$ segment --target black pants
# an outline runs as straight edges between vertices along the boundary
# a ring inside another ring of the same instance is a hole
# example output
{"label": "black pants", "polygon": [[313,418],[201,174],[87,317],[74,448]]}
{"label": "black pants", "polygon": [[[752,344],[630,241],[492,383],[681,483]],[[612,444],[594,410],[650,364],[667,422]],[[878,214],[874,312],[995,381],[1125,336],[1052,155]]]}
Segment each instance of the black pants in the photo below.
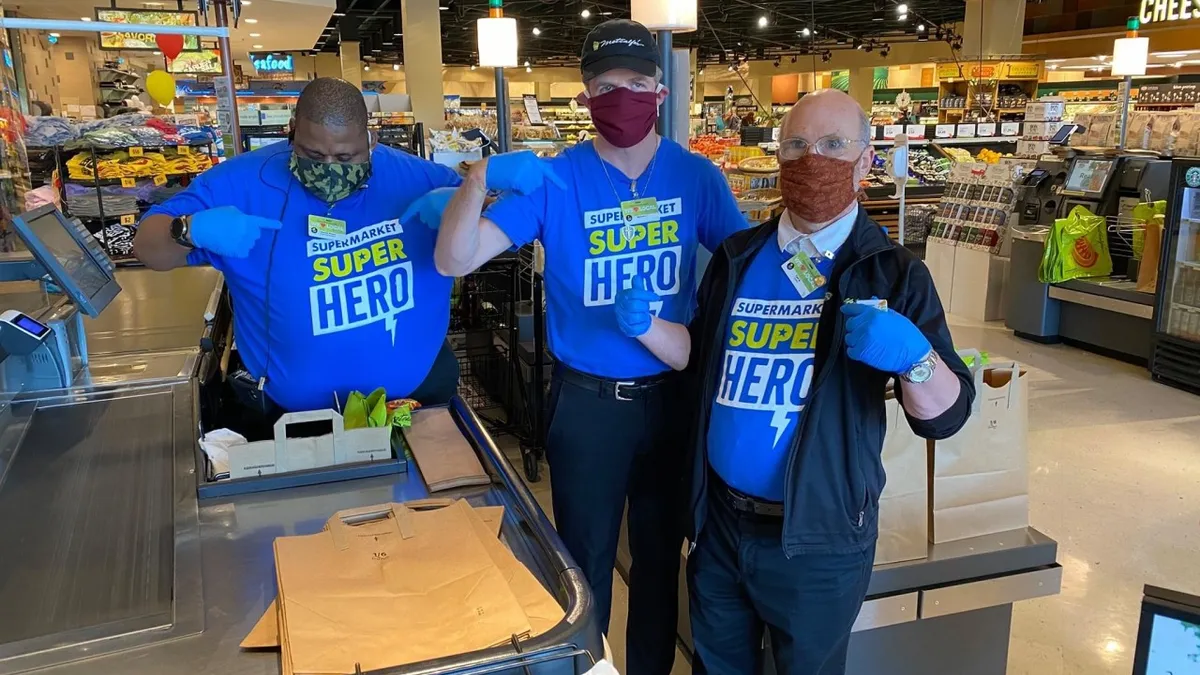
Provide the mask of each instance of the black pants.
{"label": "black pants", "polygon": [[781,521],[735,513],[716,493],[723,486],[711,485],[707,521],[687,562],[691,622],[695,646],[694,674],[749,675],[761,672],[763,629],[769,630],[776,671],[782,675],[842,675],[845,671],[850,632],[866,594],[874,559],[874,544],[865,551],[846,554],[800,554],[787,558],[781,544]]}
{"label": "black pants", "polygon": [[558,374],[552,379],[550,423],[546,448],[553,491],[553,508],[557,530],[592,587],[602,625],[607,633],[611,608],[613,572],[623,511],[628,498],[628,534],[631,557],[626,673],[630,675],[663,675],[670,673],[674,659],[678,609],[678,577],[683,533],[679,516],[682,464],[680,430],[672,428],[670,383],[660,384],[647,397],[623,402],[565,381]]}

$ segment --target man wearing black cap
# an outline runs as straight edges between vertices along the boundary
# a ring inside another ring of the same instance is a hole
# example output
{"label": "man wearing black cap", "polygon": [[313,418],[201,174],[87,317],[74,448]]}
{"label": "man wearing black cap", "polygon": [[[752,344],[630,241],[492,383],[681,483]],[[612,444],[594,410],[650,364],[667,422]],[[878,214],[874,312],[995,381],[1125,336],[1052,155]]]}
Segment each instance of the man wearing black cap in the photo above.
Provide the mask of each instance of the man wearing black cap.
{"label": "man wearing black cap", "polygon": [[[474,165],[460,190],[431,194],[418,208],[424,222],[441,227],[435,253],[438,270],[447,275],[464,276],[506,249],[540,240],[545,249],[549,345],[556,359],[547,442],[556,526],[592,586],[605,626],[610,613],[612,573],[626,499],[631,557],[627,671],[632,675],[669,673],[674,657],[678,572],[682,539],[678,521],[682,467],[682,424],[675,421],[672,371],[686,366],[686,350],[675,349],[694,308],[697,247],[714,250],[726,236],[747,226],[721,174],[708,160],[655,133],[658,108],[666,97],[654,39],[644,26],[624,19],[600,23],[588,36],[582,49],[582,103],[589,108],[598,135],[545,162],[526,152],[502,154]],[[488,189],[508,192],[481,215]]]}

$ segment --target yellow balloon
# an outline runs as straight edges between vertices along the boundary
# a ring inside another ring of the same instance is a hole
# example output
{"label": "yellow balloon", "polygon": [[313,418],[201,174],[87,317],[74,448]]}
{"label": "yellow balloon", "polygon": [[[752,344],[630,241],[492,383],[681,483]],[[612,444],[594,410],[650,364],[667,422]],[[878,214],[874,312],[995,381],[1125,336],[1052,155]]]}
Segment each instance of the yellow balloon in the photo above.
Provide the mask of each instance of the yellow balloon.
{"label": "yellow balloon", "polygon": [[176,89],[175,81],[172,75],[164,71],[156,70],[146,75],[146,91],[153,99],[161,105],[165,106],[171,103],[175,97]]}

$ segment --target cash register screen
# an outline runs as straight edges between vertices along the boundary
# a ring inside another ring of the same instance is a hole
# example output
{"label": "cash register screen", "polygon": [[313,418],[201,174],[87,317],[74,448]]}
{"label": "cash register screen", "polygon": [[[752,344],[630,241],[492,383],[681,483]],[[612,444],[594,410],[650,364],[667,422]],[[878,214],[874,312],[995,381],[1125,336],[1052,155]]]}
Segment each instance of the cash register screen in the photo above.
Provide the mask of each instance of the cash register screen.
{"label": "cash register screen", "polygon": [[34,235],[40,240],[76,283],[88,298],[95,296],[110,279],[108,274],[65,228],[64,224],[59,221],[57,212],[52,211],[44,215],[26,221]]}
{"label": "cash register screen", "polygon": [[1200,672],[1200,604],[1200,598],[1166,589],[1159,589],[1148,586],[1143,599],[1141,617],[1134,657],[1133,675],[1193,675]]}
{"label": "cash register screen", "polygon": [[1064,190],[1077,192],[1094,193],[1102,193],[1112,165],[1112,160],[1092,159],[1077,159],[1074,163],[1063,187]]}

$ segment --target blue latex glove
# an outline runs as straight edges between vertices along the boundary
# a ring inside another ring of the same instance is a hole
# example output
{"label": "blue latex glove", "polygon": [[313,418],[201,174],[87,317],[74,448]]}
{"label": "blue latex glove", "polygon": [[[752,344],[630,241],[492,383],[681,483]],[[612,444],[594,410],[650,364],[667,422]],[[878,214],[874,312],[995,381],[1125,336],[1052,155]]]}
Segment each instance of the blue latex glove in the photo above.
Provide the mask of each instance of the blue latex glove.
{"label": "blue latex glove", "polygon": [[565,190],[565,184],[553,170],[550,163],[539,158],[530,149],[521,151],[505,153],[493,156],[487,160],[486,183],[489,190],[512,191],[525,196],[544,186],[546,180]]}
{"label": "blue latex glove", "polygon": [[905,373],[928,354],[931,349],[929,341],[909,319],[891,309],[884,310],[867,304],[847,303],[842,306],[841,311],[847,318],[845,340],[849,357],[881,371],[896,374]]}
{"label": "blue latex glove", "polygon": [[415,214],[419,221],[435,231],[439,228],[442,215],[451,199],[456,192],[456,188],[448,187],[443,187],[431,190],[411,203],[401,217],[401,223],[407,223]]}
{"label": "blue latex glove", "polygon": [[281,223],[276,220],[245,214],[233,206],[222,206],[198,212],[192,215],[189,234],[191,241],[195,247],[229,258],[246,258],[264,231],[280,229]]}
{"label": "blue latex glove", "polygon": [[662,301],[660,296],[649,289],[646,277],[636,277],[631,288],[622,290],[618,293],[614,304],[618,326],[624,335],[635,338],[647,333],[652,325],[651,303]]}

